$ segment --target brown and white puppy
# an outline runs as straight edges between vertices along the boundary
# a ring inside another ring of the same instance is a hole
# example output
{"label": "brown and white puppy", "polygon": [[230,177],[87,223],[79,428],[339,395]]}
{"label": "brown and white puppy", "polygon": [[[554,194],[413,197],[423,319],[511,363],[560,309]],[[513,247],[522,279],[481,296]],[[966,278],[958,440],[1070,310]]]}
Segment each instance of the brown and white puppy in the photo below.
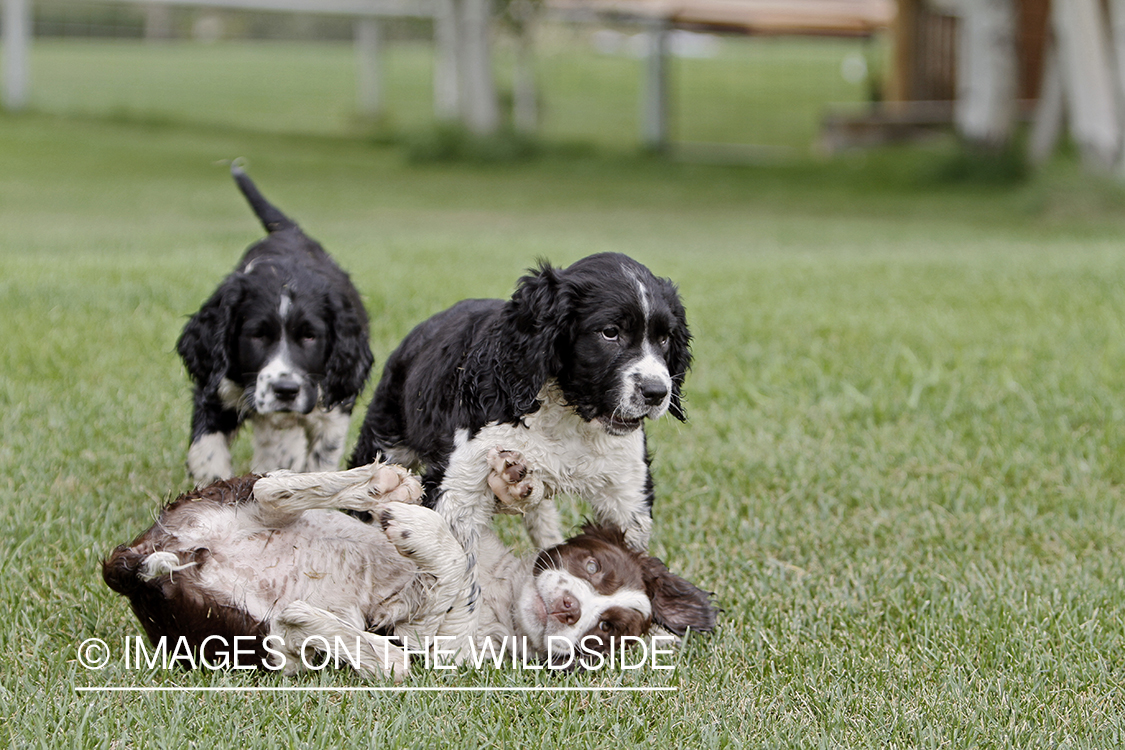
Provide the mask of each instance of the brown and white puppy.
{"label": "brown and white puppy", "polygon": [[[299,474],[286,472],[223,481],[182,496],[165,508],[154,525],[128,545],[119,546],[103,564],[103,578],[112,589],[128,597],[133,610],[154,645],[163,637],[181,640],[214,663],[214,647],[248,636],[252,662],[273,669],[301,670],[308,650],[337,640],[362,647],[343,649],[344,659],[363,673],[401,678],[410,665],[404,647],[415,656],[434,646],[457,663],[480,650],[520,652],[520,658],[561,658],[564,654],[603,653],[623,643],[622,636],[645,636],[654,622],[675,633],[713,629],[717,615],[708,594],[669,572],[660,561],[629,549],[619,531],[590,527],[567,542],[527,559],[518,559],[491,534],[482,538],[477,566],[470,567],[465,552],[440,514],[416,504],[422,493],[418,480],[397,466],[374,464],[342,472]],[[370,525],[334,508],[373,512],[380,523]],[[492,465],[498,472],[512,465],[511,454]]]}

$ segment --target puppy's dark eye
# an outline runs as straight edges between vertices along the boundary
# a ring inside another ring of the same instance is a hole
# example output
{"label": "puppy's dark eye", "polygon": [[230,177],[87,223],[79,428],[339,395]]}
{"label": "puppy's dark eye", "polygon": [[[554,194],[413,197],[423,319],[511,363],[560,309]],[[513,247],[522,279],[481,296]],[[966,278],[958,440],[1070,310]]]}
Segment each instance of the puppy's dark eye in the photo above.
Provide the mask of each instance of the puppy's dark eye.
{"label": "puppy's dark eye", "polygon": [[610,326],[603,329],[601,332],[603,338],[608,341],[617,341],[619,337],[619,329],[615,326]]}
{"label": "puppy's dark eye", "polygon": [[586,572],[592,575],[597,573],[599,569],[599,565],[595,559],[591,558],[587,562],[585,566]]}
{"label": "puppy's dark eye", "polygon": [[302,344],[307,345],[315,342],[318,337],[317,333],[313,328],[303,326],[297,330],[296,335],[297,340]]}
{"label": "puppy's dark eye", "polygon": [[608,620],[602,620],[599,624],[599,629],[604,632],[611,632],[613,629],[613,624]]}
{"label": "puppy's dark eye", "polygon": [[663,348],[667,347],[669,343],[669,336],[666,334],[661,334],[657,339],[658,344]]}

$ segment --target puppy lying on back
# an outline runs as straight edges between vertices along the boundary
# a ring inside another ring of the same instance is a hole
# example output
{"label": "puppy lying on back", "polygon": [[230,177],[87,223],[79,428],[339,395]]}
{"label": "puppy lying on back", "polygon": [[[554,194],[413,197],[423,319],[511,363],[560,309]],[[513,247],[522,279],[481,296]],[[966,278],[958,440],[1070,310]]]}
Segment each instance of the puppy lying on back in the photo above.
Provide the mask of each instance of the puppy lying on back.
{"label": "puppy lying on back", "polygon": [[[154,645],[162,637],[185,640],[194,652],[217,664],[215,649],[242,635],[252,637],[253,664],[296,671],[305,665],[301,655],[310,642],[349,644],[338,653],[363,673],[401,677],[409,667],[402,643],[415,655],[440,635],[442,651],[465,659],[473,647],[521,650],[518,658],[562,657],[620,650],[622,636],[644,636],[654,622],[675,633],[714,628],[716,612],[706,593],[668,571],[659,560],[628,549],[620,532],[590,527],[565,543],[523,560],[514,557],[491,532],[481,539],[477,573],[481,590],[475,613],[471,613],[472,580],[465,553],[440,515],[416,504],[422,493],[418,481],[397,466],[375,464],[346,471],[318,474],[276,473],[262,478],[251,476],[220,482],[180,497],[164,509],[156,523],[130,544],[119,546],[103,564],[103,576],[110,588],[128,597],[134,612]],[[370,525],[329,507],[372,512],[380,523]]]}
{"label": "puppy lying on back", "polygon": [[269,235],[249,248],[236,268],[187,323],[176,347],[195,386],[188,469],[198,487],[233,475],[229,445],[235,433],[247,418],[254,426],[254,451],[251,470],[260,473],[277,469],[300,471],[328,471],[338,468],[352,409],[368,378],[373,359],[369,344],[368,319],[360,297],[350,280],[318,243],[306,236],[297,225],[267,201],[237,165],[231,173]]}

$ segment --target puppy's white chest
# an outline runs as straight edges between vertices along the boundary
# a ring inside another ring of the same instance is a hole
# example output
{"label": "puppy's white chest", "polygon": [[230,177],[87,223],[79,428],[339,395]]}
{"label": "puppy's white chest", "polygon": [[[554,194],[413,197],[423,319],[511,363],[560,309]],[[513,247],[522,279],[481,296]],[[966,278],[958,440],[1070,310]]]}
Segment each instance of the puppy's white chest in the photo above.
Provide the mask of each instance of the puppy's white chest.
{"label": "puppy's white chest", "polygon": [[623,436],[611,436],[597,423],[584,421],[572,410],[548,400],[539,411],[524,418],[522,426],[491,425],[481,430],[472,442],[486,450],[495,447],[521,452],[528,467],[540,476],[547,496],[559,493],[588,497],[602,494],[611,488],[623,485],[643,486],[645,477],[644,438],[642,430]]}

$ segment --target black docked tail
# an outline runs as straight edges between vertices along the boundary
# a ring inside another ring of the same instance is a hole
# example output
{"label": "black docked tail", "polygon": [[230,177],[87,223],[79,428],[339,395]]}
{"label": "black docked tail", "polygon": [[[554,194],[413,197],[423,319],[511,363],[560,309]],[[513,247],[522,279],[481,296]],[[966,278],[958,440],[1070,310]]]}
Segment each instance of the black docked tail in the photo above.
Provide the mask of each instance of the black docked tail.
{"label": "black docked tail", "polygon": [[297,227],[295,223],[273,205],[262,195],[253,182],[246,174],[244,170],[236,164],[232,164],[231,173],[241,191],[248,201],[264,227],[269,233]]}

